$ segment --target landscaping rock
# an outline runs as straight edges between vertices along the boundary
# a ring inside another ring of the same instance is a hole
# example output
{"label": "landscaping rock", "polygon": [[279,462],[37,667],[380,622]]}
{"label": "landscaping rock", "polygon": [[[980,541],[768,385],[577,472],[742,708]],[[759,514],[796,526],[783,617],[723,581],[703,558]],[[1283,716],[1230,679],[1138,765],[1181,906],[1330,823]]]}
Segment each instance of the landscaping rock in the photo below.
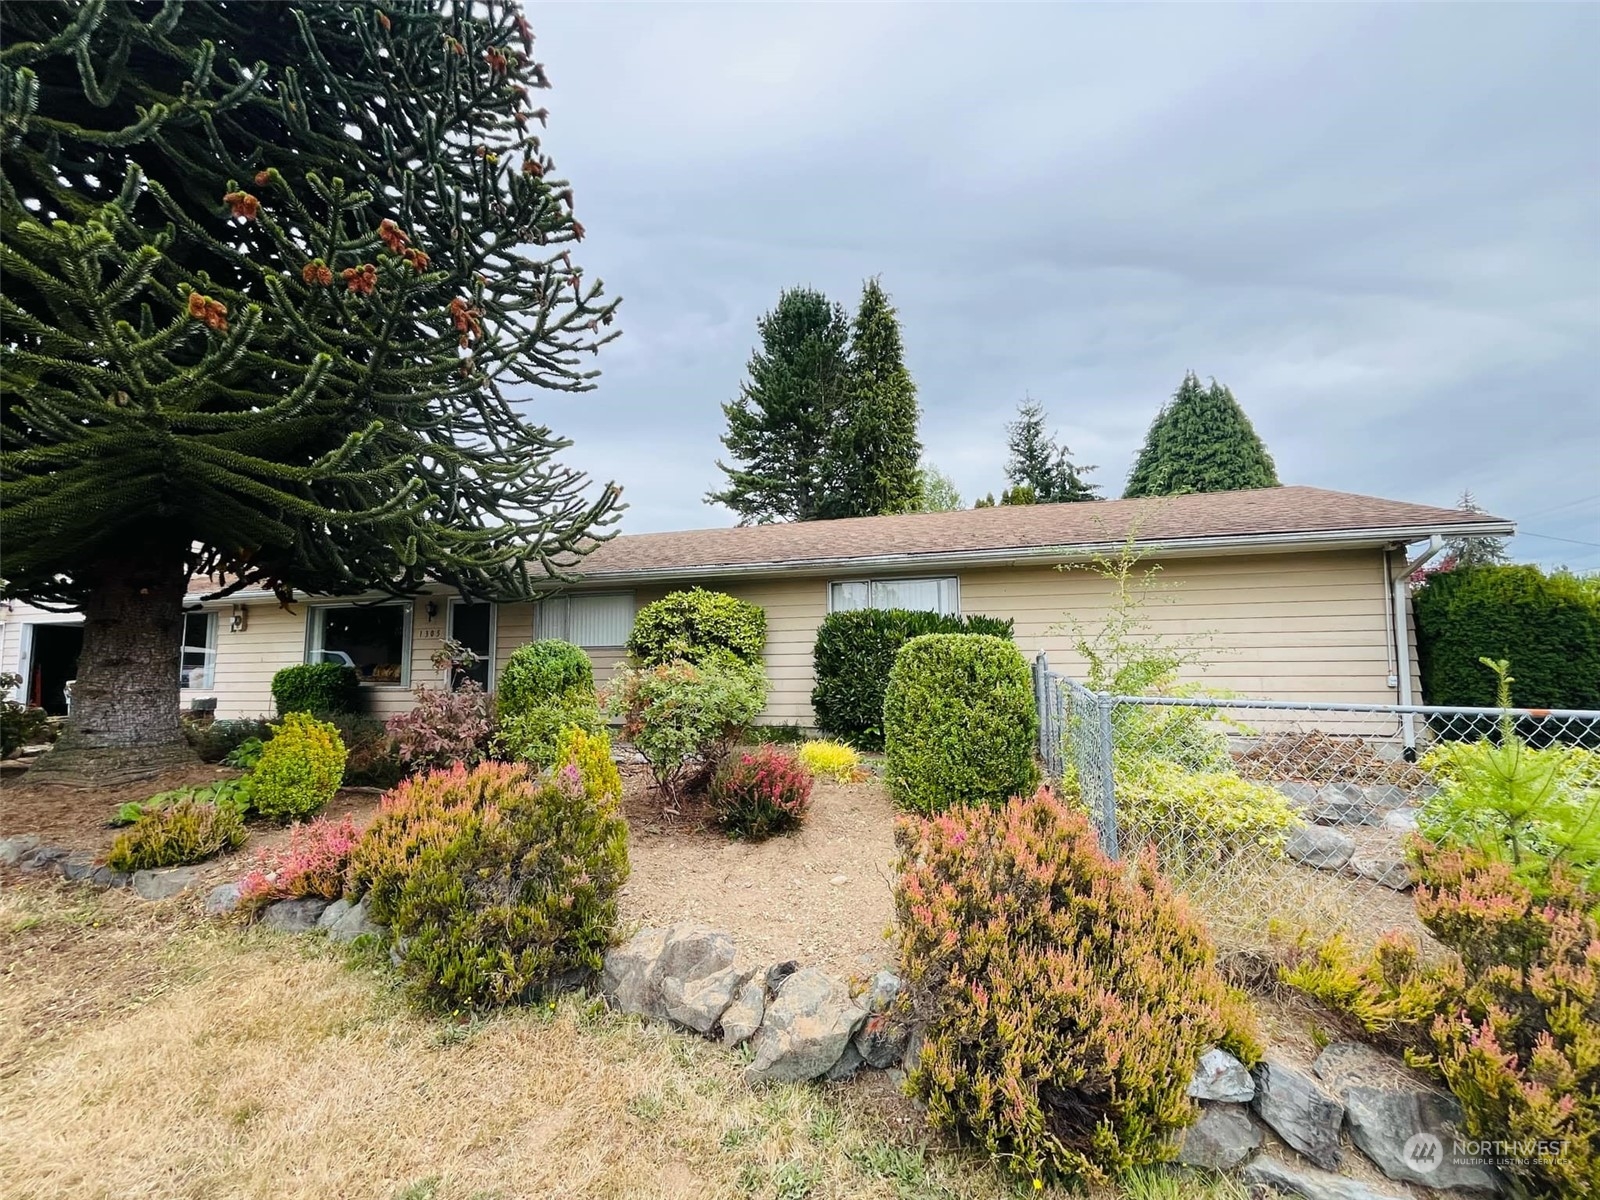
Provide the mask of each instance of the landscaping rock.
{"label": "landscaping rock", "polygon": [[671,1019],[708,1034],[749,974],[726,974],[733,965],[736,949],[730,935],[698,925],[683,923],[663,929],[647,929],[606,955],[600,988],[618,1010],[658,1019]]}
{"label": "landscaping rock", "polygon": [[1204,1053],[1187,1090],[1187,1096],[1204,1101],[1217,1101],[1248,1104],[1255,1096],[1255,1084],[1249,1072],[1237,1058],[1223,1050],[1213,1048]]}
{"label": "landscaping rock", "polygon": [[1407,793],[1401,788],[1392,784],[1369,785],[1365,790],[1369,807],[1380,810],[1383,815],[1408,803]]}
{"label": "landscaping rock", "polygon": [[1291,781],[1278,784],[1276,790],[1287,798],[1299,808],[1306,809],[1314,807],[1317,800],[1318,789],[1315,785]]}
{"label": "landscaping rock", "polygon": [[40,838],[35,834],[11,836],[0,840],[0,865],[11,867],[17,866],[21,858],[35,850],[40,845]]}
{"label": "landscaping rock", "polygon": [[602,992],[620,1012],[647,1015],[658,992],[659,982],[651,977],[664,949],[669,931],[662,929],[643,929],[627,942],[608,951],[604,959],[600,985]]}
{"label": "landscaping rock", "polygon": [[146,900],[164,900],[178,895],[198,882],[203,869],[199,864],[172,868],[136,871],[132,873],[132,886],[135,893]]}
{"label": "landscaping rock", "polygon": [[240,885],[236,882],[229,882],[215,886],[206,896],[203,907],[206,914],[212,916],[221,916],[234,912],[238,907],[240,899]]}
{"label": "landscaping rock", "polygon": [[[1389,1179],[1442,1189],[1457,1188],[1488,1192],[1499,1191],[1499,1182],[1489,1170],[1470,1162],[1458,1162],[1451,1151],[1462,1114],[1457,1102],[1399,1063],[1358,1042],[1337,1042],[1326,1048],[1313,1065],[1316,1075],[1346,1107],[1346,1123],[1353,1141]],[[1432,1135],[1422,1154],[1407,1154],[1408,1144],[1419,1135]]]}
{"label": "landscaping rock", "polygon": [[1205,1105],[1197,1121],[1184,1132],[1176,1161],[1185,1165],[1221,1171],[1232,1171],[1250,1158],[1263,1143],[1263,1134],[1250,1118],[1246,1107],[1236,1104],[1220,1103]]}
{"label": "landscaping rock", "polygon": [[1319,1166],[1331,1171],[1337,1168],[1340,1156],[1340,1131],[1344,1116],[1344,1106],[1322,1089],[1312,1077],[1269,1057],[1255,1069],[1256,1093],[1252,1105],[1258,1116],[1291,1146]]}
{"label": "landscaping rock", "polygon": [[1402,807],[1384,814],[1381,824],[1383,828],[1405,833],[1415,832],[1418,827],[1417,809]]}
{"label": "landscaping rock", "polygon": [[264,909],[261,923],[268,928],[291,933],[306,933],[316,928],[318,920],[332,902],[320,897],[304,897],[276,901]]}
{"label": "landscaping rock", "polygon": [[767,970],[764,982],[766,993],[769,997],[775,996],[785,980],[800,969],[800,964],[794,960],[788,960],[771,965]]}
{"label": "landscaping rock", "polygon": [[1307,815],[1316,822],[1323,825],[1339,825],[1375,823],[1380,818],[1374,815],[1371,804],[1364,789],[1358,785],[1340,782],[1326,785],[1319,789],[1314,802],[1307,810]]}
{"label": "landscaping rock", "polygon": [[867,1017],[866,1009],[853,1000],[844,986],[815,968],[801,968],[784,980],[752,1042],[756,1056],[745,1072],[750,1081],[799,1081],[819,1078],[839,1061],[854,1034]]}
{"label": "landscaping rock", "polygon": [[1357,854],[1351,857],[1349,865],[1357,875],[1397,891],[1405,891],[1411,888],[1414,882],[1409,864],[1397,853],[1384,853],[1380,852],[1367,855]]}
{"label": "landscaping rock", "polygon": [[1284,848],[1285,856],[1291,861],[1323,870],[1339,870],[1349,861],[1355,850],[1354,838],[1337,830],[1317,825],[1302,825],[1291,830]]}
{"label": "landscaping rock", "polygon": [[87,877],[90,883],[108,888],[118,888],[130,886],[133,877],[127,872],[113,869],[107,866],[99,866]]}
{"label": "landscaping rock", "polygon": [[674,976],[665,977],[660,988],[666,1017],[703,1035],[711,1032],[744,985],[754,973],[752,969],[729,966],[706,977],[685,979]]}
{"label": "landscaping rock", "polygon": [[70,852],[67,848],[54,846],[40,846],[20,858],[17,865],[24,871],[36,872],[55,871],[60,869],[59,864],[69,856]]}
{"label": "landscaping rock", "polygon": [[67,881],[81,881],[90,880],[98,866],[94,855],[87,852],[75,852],[68,855],[57,864],[57,868]]}
{"label": "landscaping rock", "polygon": [[1388,1191],[1378,1191],[1364,1183],[1328,1172],[1291,1164],[1264,1154],[1242,1168],[1239,1178],[1247,1184],[1269,1186],[1278,1191],[1302,1197],[1306,1200],[1410,1200],[1406,1195]]}
{"label": "landscaping rock", "polygon": [[886,1069],[901,1064],[910,1035],[910,1027],[893,1019],[891,1009],[902,985],[898,977],[887,971],[880,971],[873,976],[867,992],[861,999],[869,1015],[853,1039],[852,1047],[868,1065],[878,1069]]}
{"label": "landscaping rock", "polygon": [[325,930],[329,929],[354,906],[342,897],[333,901],[322,912],[317,921],[317,928]]}
{"label": "landscaping rock", "polygon": [[847,1080],[853,1077],[863,1064],[863,1058],[857,1049],[854,1041],[847,1043],[839,1060],[827,1071],[825,1078],[831,1082]]}
{"label": "landscaping rock", "polygon": [[[388,928],[370,919],[366,898],[364,896],[360,901],[347,907],[345,911],[331,922],[323,924],[331,941],[346,943],[365,935],[383,936]],[[330,906],[330,911],[337,906]]]}
{"label": "landscaping rock", "polygon": [[763,979],[753,978],[745,983],[734,1000],[723,1013],[720,1020],[722,1030],[721,1041],[725,1047],[734,1048],[742,1044],[755,1034],[765,1014],[766,996]]}

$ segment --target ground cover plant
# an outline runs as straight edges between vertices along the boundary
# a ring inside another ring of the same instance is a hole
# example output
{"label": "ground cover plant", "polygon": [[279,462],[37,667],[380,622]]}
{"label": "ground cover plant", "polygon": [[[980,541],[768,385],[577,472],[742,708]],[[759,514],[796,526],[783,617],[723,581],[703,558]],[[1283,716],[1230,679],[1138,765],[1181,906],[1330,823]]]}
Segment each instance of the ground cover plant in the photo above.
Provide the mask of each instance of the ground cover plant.
{"label": "ground cover plant", "polygon": [[839,783],[848,783],[856,780],[863,770],[861,756],[853,747],[831,740],[807,740],[799,745],[796,752],[800,762],[816,777]]}
{"label": "ground cover plant", "polygon": [[306,824],[296,824],[290,828],[288,847],[260,853],[240,882],[239,904],[242,911],[253,912],[276,900],[309,897],[339,899],[346,891],[351,855],[361,835],[351,818],[347,816],[335,823],[322,816]]}
{"label": "ground cover plant", "polygon": [[143,812],[113,843],[106,857],[107,866],[127,872],[196,863],[244,844],[248,837],[242,812],[234,806],[184,799]]}
{"label": "ground cover plant", "polygon": [[1184,1092],[1202,1050],[1218,1044],[1251,1063],[1260,1054],[1244,999],[1223,983],[1206,931],[1158,872],[1151,854],[1126,864],[1107,859],[1085,817],[1045,788],[997,806],[957,807],[933,817],[901,822],[901,874],[896,890],[904,1012],[925,1025],[920,1056],[909,1080],[937,1125],[968,1132],[1007,1168],[1026,1179],[1089,1183],[1168,1156],[1170,1137],[1196,1115]]}
{"label": "ground cover plant", "polygon": [[970,634],[928,634],[909,640],[900,650],[890,673],[884,708],[886,743],[885,778],[898,804],[920,812],[936,812],[955,805],[998,802],[1031,789],[1038,775],[1035,759],[1038,719],[1029,668],[1014,644],[999,637]]}

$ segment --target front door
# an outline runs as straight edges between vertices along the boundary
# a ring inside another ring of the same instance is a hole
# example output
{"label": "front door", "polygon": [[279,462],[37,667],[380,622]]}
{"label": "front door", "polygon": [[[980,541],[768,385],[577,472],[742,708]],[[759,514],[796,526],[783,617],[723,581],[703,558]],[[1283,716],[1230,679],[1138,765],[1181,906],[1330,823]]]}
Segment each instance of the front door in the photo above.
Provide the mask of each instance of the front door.
{"label": "front door", "polygon": [[449,610],[449,637],[480,657],[474,665],[453,672],[451,682],[452,689],[464,679],[473,679],[488,691],[493,669],[493,606],[487,602],[471,603],[458,600],[451,602]]}

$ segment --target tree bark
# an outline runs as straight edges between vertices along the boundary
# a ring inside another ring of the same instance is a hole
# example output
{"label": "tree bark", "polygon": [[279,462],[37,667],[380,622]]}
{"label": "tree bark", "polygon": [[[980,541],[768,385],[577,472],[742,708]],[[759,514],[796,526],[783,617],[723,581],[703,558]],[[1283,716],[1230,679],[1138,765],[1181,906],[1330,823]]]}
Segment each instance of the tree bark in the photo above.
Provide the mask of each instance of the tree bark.
{"label": "tree bark", "polygon": [[84,638],[72,691],[71,714],[56,746],[29,770],[30,776],[55,782],[93,784],[153,777],[166,767],[197,761],[184,737],[179,718],[179,673],[187,579],[180,558],[155,554],[97,564],[84,605]]}

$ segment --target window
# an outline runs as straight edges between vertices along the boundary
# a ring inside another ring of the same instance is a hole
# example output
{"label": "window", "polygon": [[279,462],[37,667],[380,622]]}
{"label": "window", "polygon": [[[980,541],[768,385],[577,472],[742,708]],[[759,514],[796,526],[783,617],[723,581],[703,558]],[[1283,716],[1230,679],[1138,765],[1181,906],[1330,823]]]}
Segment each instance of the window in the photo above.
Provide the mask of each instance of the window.
{"label": "window", "polygon": [[557,595],[538,602],[535,612],[535,635],[537,639],[559,638],[585,648],[617,648],[626,644],[634,619],[634,597],[632,593]]}
{"label": "window", "polygon": [[829,609],[834,612],[851,611],[862,609],[903,609],[934,612],[952,616],[959,616],[959,595],[957,577],[940,578],[836,581],[830,585]]}
{"label": "window", "polygon": [[184,614],[183,640],[180,665],[180,689],[211,689],[214,685],[217,619],[216,613],[196,611]]}
{"label": "window", "polygon": [[457,688],[465,678],[474,680],[486,691],[490,690],[493,670],[494,610],[491,604],[484,602],[470,604],[458,599],[452,599],[449,608],[449,637],[478,656],[478,661],[471,666],[453,671],[449,682],[452,689]]}
{"label": "window", "polygon": [[410,603],[367,606],[325,605],[311,608],[309,661],[342,663],[354,667],[363,683],[401,686],[407,681]]}

